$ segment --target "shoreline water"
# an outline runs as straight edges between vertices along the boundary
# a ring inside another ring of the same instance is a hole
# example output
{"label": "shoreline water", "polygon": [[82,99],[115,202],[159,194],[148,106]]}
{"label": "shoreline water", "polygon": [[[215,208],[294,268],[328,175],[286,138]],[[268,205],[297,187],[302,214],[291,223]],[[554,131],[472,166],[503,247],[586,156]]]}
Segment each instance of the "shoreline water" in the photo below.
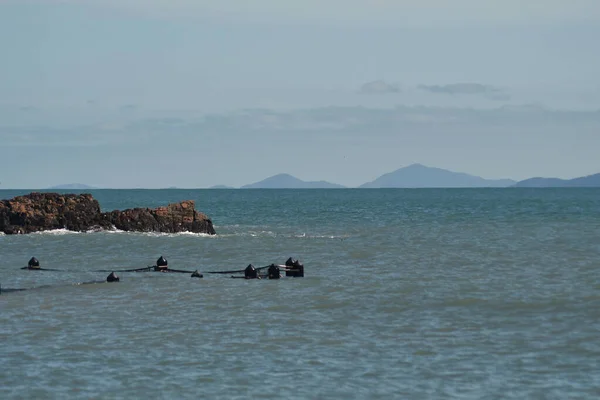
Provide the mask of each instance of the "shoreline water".
{"label": "shoreline water", "polygon": [[[211,216],[219,233],[213,237],[181,234],[169,235],[97,232],[81,234],[51,233],[0,236],[0,283],[7,288],[53,286],[43,290],[29,290],[0,296],[0,339],[9,372],[0,373],[1,398],[199,398],[428,398],[594,398],[600,383],[597,373],[599,315],[600,189],[370,190],[211,190],[190,191],[198,209]],[[300,259],[308,270],[305,278],[256,281],[204,274],[203,280],[183,274],[122,273],[121,282],[110,285],[70,285],[105,278],[95,270],[145,267],[163,254],[175,269],[204,271],[234,269],[280,263],[291,257]],[[104,191],[97,199],[115,209],[167,203],[182,198],[180,191]],[[33,255],[46,267],[60,266],[68,272],[58,273],[19,270]],[[273,385],[256,384],[273,377]]]}

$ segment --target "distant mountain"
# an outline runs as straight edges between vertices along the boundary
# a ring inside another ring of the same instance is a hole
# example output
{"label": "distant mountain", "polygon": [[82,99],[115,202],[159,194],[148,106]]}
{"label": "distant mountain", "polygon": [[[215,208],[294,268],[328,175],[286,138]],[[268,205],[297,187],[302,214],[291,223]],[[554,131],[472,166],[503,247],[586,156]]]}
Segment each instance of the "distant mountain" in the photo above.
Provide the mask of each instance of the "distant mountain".
{"label": "distant mountain", "polygon": [[234,187],[223,185],[217,185],[209,187],[209,189],[234,189]]}
{"label": "distant mountain", "polygon": [[283,174],[278,174],[255,183],[242,186],[241,189],[255,189],[260,188],[281,189],[285,188],[294,189],[307,189],[330,188],[344,188],[344,186],[324,181],[304,181],[285,173]]}
{"label": "distant mountain", "polygon": [[413,164],[411,165],[383,175],[372,181],[359,186],[359,188],[458,188],[481,187],[507,187],[517,183],[509,179],[490,180],[464,173],[454,172],[438,168],[429,167],[419,164]]}
{"label": "distant mountain", "polygon": [[47,188],[52,190],[57,189],[78,190],[96,189],[98,188],[84,184],[76,183],[73,183],[69,184],[63,184]]}
{"label": "distant mountain", "polygon": [[520,181],[513,185],[513,187],[562,187],[568,181],[563,179],[555,178],[549,178],[535,177],[524,180]]}
{"label": "distant mountain", "polygon": [[515,187],[600,187],[600,173],[571,179],[548,178],[536,177],[520,181],[513,185]]}

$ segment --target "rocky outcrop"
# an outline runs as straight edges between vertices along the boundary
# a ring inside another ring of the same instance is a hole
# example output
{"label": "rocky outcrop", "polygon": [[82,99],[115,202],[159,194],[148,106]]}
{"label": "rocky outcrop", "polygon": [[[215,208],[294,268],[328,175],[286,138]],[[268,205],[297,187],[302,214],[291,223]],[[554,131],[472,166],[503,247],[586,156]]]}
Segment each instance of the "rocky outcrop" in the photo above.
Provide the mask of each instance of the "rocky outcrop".
{"label": "rocky outcrop", "polygon": [[110,228],[110,223],[101,224],[100,216],[101,212],[99,203],[89,194],[76,195],[72,194],[62,195],[55,193],[40,193],[34,192],[24,196],[19,196],[9,200],[0,200],[0,230],[7,234],[18,234],[57,229],[66,229],[76,231],[85,231],[93,227]]}
{"label": "rocky outcrop", "polygon": [[195,210],[195,201],[185,201],[154,209],[144,208],[138,208],[102,213],[98,201],[89,194],[66,194],[33,192],[27,195],[16,197],[12,199],[0,201],[0,231],[6,234],[24,234],[41,231],[57,229],[65,229],[73,231],[84,231],[108,229],[114,228],[126,231],[157,232],[166,232],[170,233],[185,232],[204,233],[214,235],[215,231],[211,221],[206,215]]}
{"label": "rocky outcrop", "polygon": [[215,231],[211,221],[206,215],[195,210],[195,205],[194,201],[189,200],[154,209],[144,208],[137,208],[120,211],[116,210],[108,213],[103,214],[103,219],[118,229],[126,231],[163,232],[173,233],[182,232],[189,232],[215,234]]}

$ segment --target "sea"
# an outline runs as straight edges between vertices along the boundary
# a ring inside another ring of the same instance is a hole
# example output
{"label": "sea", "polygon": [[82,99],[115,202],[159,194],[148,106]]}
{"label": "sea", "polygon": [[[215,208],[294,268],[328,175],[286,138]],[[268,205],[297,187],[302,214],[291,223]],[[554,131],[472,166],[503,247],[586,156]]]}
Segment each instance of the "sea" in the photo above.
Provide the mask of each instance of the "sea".
{"label": "sea", "polygon": [[[491,188],[487,189],[247,189],[89,190],[105,210],[160,206],[189,199],[213,220],[217,235],[109,232],[77,233],[61,230],[25,235],[0,235],[0,399],[565,399],[600,399],[600,188]],[[290,256],[303,262],[304,278],[249,280],[211,273],[284,263]],[[153,265],[162,254],[173,269],[198,270],[204,278],[192,278],[188,273],[118,272]],[[60,271],[31,271],[19,269],[35,256],[43,267]],[[107,284],[102,270],[116,270],[122,281]],[[0,190],[1,200],[31,192],[27,190]]]}

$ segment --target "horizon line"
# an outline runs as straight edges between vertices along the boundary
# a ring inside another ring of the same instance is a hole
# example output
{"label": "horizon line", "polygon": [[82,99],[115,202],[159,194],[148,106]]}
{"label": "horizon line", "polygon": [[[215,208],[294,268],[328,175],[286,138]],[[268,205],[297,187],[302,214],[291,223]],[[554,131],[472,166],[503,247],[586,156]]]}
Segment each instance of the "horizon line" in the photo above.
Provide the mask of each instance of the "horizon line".
{"label": "horizon line", "polygon": [[[361,186],[372,182],[384,176],[407,168],[416,166],[431,170],[438,170],[455,174],[468,175],[488,181],[509,181],[514,182],[510,185],[506,186],[494,186],[493,188],[501,188],[510,187],[521,182],[534,179],[556,179],[566,181],[575,179],[589,177],[598,174],[598,172],[566,178],[561,178],[546,176],[535,176],[519,180],[508,178],[486,178],[470,173],[450,170],[439,167],[428,166],[420,163],[412,163],[391,171],[382,174],[369,181],[365,182],[355,186],[348,186],[333,182],[327,181],[322,179],[316,180],[303,180],[291,174],[284,172],[277,173],[252,183],[236,186],[221,184],[197,187],[179,187],[175,186],[159,187],[111,187],[99,186],[77,183],[60,184],[42,188],[4,188],[0,187],[0,190],[74,190],[82,191],[89,190],[183,190],[210,189],[220,190],[233,189],[368,189]],[[258,188],[248,187],[267,180],[282,175],[286,175],[303,183],[314,183],[321,182],[329,184],[337,185],[340,187],[322,188],[294,188],[290,187]],[[401,188],[413,189],[428,188],[492,188],[491,186],[431,186],[381,187],[372,189]],[[89,186],[89,188],[70,188],[66,187],[62,188],[59,186],[68,186],[75,185]]]}

